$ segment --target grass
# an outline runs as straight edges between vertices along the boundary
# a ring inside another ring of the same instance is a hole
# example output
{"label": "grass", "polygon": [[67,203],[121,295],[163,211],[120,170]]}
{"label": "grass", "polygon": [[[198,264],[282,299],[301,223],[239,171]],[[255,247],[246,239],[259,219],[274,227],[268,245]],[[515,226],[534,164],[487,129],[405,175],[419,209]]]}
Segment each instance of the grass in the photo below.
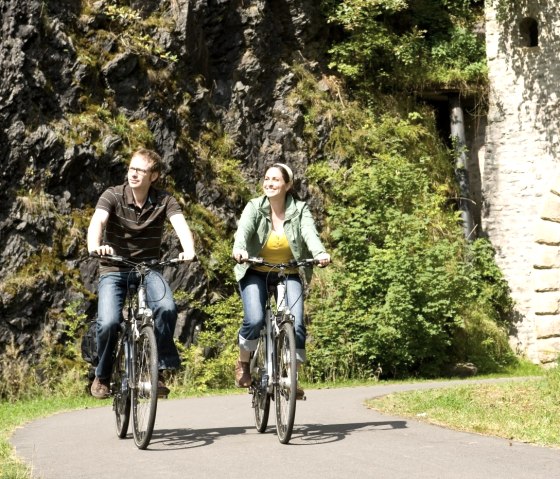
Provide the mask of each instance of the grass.
{"label": "grass", "polygon": [[373,399],[367,402],[367,406],[384,413],[411,418],[467,432],[500,437],[547,447],[560,447],[560,367],[548,371],[542,376],[531,380],[493,384],[456,386],[451,388],[406,392]]}

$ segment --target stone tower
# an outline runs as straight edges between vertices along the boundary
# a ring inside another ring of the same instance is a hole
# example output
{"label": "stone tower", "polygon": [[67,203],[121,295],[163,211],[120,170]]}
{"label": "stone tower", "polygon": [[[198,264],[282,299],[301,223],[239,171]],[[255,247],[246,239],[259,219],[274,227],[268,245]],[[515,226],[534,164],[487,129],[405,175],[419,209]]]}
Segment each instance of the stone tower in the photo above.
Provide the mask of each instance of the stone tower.
{"label": "stone tower", "polygon": [[560,10],[553,0],[486,0],[486,41],[490,83],[489,106],[484,146],[477,152],[481,177],[482,203],[481,225],[483,233],[489,237],[497,252],[496,260],[508,280],[516,307],[515,329],[512,333],[513,348],[537,363],[552,364],[560,354],[560,184],[556,158],[559,151],[560,98]]}

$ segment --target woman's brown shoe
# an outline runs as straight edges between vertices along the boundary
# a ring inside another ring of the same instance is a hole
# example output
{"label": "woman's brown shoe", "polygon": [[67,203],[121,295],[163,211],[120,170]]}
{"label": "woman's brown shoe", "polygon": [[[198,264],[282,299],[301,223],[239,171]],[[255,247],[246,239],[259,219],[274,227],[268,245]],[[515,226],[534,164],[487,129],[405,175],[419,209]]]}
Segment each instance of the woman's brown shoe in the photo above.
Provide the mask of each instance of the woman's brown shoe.
{"label": "woman's brown shoe", "polygon": [[252,381],[250,374],[249,367],[249,362],[243,362],[238,360],[235,367],[235,383],[237,387],[248,387],[251,385]]}

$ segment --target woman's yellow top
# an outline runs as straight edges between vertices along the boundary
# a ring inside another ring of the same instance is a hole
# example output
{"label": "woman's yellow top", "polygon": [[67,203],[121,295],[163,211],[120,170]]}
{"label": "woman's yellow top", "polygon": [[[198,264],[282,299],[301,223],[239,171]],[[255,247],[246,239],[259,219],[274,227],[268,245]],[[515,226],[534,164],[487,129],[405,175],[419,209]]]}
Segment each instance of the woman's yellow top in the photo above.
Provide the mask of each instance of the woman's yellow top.
{"label": "woman's yellow top", "polygon": [[[284,231],[278,233],[272,230],[268,239],[259,253],[259,257],[262,257],[264,261],[271,263],[286,263],[293,259],[294,259],[287,237]],[[265,266],[253,265],[252,269],[264,272],[270,272],[270,267]],[[297,268],[292,268],[284,270],[287,273],[298,273]]]}

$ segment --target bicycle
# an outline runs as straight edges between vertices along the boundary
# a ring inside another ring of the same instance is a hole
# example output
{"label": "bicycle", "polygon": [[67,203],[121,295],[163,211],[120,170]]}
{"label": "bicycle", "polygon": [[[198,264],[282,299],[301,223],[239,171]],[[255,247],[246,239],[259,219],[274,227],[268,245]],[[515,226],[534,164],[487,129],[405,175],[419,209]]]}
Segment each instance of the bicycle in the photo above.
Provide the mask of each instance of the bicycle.
{"label": "bicycle", "polygon": [[[256,350],[251,354],[250,365],[252,380],[249,391],[252,395],[252,406],[254,410],[256,430],[260,433],[265,433],[268,422],[271,398],[275,401],[276,421],[276,431],[280,443],[287,444],[291,438],[295,417],[297,393],[297,364],[294,325],[294,318],[287,306],[286,275],[286,269],[319,264],[318,260],[308,259],[277,264],[266,262],[260,258],[247,258],[244,262],[268,267],[277,272],[278,281],[267,285],[267,299],[265,309],[265,325],[261,331]],[[272,306],[274,297],[275,308]]]}
{"label": "bicycle", "polygon": [[154,427],[157,408],[158,392],[158,354],[152,312],[147,305],[145,278],[152,269],[170,265],[177,265],[184,261],[177,259],[162,261],[155,260],[137,263],[121,256],[91,254],[91,256],[132,267],[132,271],[138,274],[138,284],[129,284],[125,306],[126,314],[121,322],[113,359],[113,367],[110,380],[110,394],[113,398],[113,410],[115,414],[117,436],[122,439],[127,436],[131,410],[133,422],[133,435],[136,446],[140,449],[146,449],[151,439]]}

